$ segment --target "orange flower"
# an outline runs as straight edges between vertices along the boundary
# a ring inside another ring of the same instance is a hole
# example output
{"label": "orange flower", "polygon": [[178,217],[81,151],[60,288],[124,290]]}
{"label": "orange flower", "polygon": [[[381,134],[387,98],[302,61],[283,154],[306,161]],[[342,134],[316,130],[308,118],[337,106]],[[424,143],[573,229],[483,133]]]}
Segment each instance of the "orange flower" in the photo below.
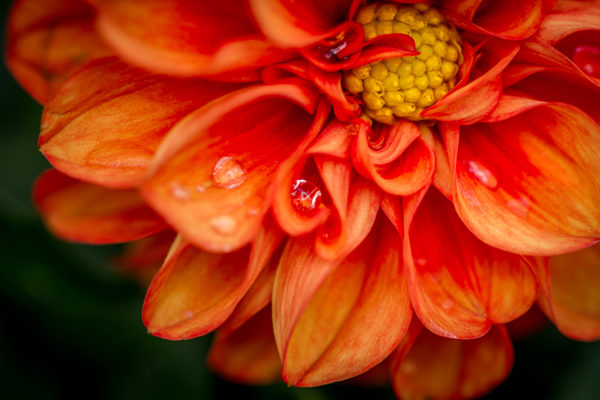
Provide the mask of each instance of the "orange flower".
{"label": "orange flower", "polygon": [[[260,0],[207,2],[192,0],[20,0],[15,3],[9,24],[8,63],[21,85],[45,105],[39,146],[54,168],[38,180],[34,198],[50,229],[68,240],[108,244],[151,237],[132,250],[127,262],[155,265],[157,255],[167,257],[149,286],[142,317],[151,334],[170,339],[190,339],[218,329],[209,359],[212,366],[224,375],[243,382],[269,382],[280,373],[289,385],[316,386],[357,376],[386,360],[396,393],[399,397],[466,398],[481,395],[505,378],[512,364],[512,348],[504,325],[526,313],[537,299],[544,313],[569,337],[584,340],[600,339],[600,244],[600,144],[600,114],[596,105],[600,91],[600,1],[509,0],[490,2],[462,0],[373,2],[357,0],[308,1]],[[174,230],[178,234],[167,254],[162,250]]]}

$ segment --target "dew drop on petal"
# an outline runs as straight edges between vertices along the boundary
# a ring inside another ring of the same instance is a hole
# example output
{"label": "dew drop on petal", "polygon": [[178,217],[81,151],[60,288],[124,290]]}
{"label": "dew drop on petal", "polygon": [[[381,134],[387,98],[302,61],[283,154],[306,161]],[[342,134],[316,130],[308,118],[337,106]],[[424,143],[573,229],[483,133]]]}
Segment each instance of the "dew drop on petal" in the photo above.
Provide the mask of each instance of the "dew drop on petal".
{"label": "dew drop on petal", "polygon": [[531,206],[531,202],[527,198],[523,197],[518,197],[520,198],[516,198],[509,200],[506,204],[510,211],[520,217],[526,217],[529,211]]}
{"label": "dew drop on petal", "polygon": [[226,189],[232,189],[240,186],[247,180],[247,172],[241,163],[232,157],[226,156],[228,157],[223,157],[218,160],[213,169],[212,176],[215,186]]}
{"label": "dew drop on petal", "polygon": [[455,304],[453,300],[449,298],[448,298],[444,300],[441,305],[442,309],[446,310],[450,310],[454,305]]}
{"label": "dew drop on petal", "polygon": [[422,267],[426,266],[427,262],[428,261],[424,258],[417,258],[413,259],[413,261],[416,267]]}
{"label": "dew drop on petal", "polygon": [[171,185],[171,195],[177,199],[180,200],[189,200],[190,194],[190,193],[189,189],[185,186],[184,186],[177,182],[173,182]]}
{"label": "dew drop on petal", "polygon": [[190,319],[194,316],[194,312],[190,310],[186,310],[185,312],[184,310],[184,316],[186,319]]}
{"label": "dew drop on petal", "polygon": [[247,216],[254,216],[258,215],[260,211],[259,209],[255,207],[250,207],[247,212]]}
{"label": "dew drop on petal", "polygon": [[303,179],[299,179],[294,182],[290,196],[294,207],[301,215],[308,216],[314,214],[321,204],[322,200],[322,193],[318,186],[311,182]]}
{"label": "dew drop on petal", "polygon": [[238,225],[237,221],[233,217],[226,215],[214,217],[209,221],[210,226],[218,233],[225,235],[230,235],[236,232]]}
{"label": "dew drop on petal", "polygon": [[479,162],[474,160],[469,161],[465,162],[468,172],[476,179],[485,186],[490,189],[496,189],[498,185],[498,179],[489,169]]}
{"label": "dew drop on petal", "polygon": [[596,78],[600,78],[600,49],[592,46],[584,45],[574,47],[572,55],[572,60],[582,71],[591,76]]}

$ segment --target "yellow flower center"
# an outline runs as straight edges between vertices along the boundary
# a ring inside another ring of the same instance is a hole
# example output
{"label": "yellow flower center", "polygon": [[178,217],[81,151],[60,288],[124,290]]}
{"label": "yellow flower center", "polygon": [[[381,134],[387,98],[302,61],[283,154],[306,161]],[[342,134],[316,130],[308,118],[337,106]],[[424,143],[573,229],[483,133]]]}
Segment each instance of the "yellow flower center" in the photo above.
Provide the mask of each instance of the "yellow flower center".
{"label": "yellow flower center", "polygon": [[364,102],[366,114],[374,120],[384,123],[393,124],[399,117],[415,121],[422,120],[420,113],[444,96],[455,85],[457,72],[463,60],[460,38],[455,28],[446,22],[442,14],[428,3],[419,3],[409,6],[384,3],[374,3],[361,8],[354,19],[363,26],[366,41],[381,35],[397,33],[411,36],[420,55],[415,56],[392,58],[358,67],[344,74],[343,85],[345,89],[352,93],[361,95]]}

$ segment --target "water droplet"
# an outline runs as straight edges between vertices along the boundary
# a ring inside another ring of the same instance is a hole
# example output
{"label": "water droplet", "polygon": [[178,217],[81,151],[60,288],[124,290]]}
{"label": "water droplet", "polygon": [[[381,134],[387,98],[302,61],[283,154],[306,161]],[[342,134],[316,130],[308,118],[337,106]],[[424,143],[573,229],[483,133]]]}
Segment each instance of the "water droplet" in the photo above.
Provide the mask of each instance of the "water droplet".
{"label": "water droplet", "polygon": [[572,61],[583,71],[587,74],[593,77],[600,78],[600,49],[593,46],[585,45],[574,47],[572,55]]}
{"label": "water droplet", "polygon": [[250,208],[249,208],[247,212],[247,216],[255,216],[259,214],[260,210],[258,208],[254,207]]}
{"label": "water droplet", "polygon": [[172,196],[179,200],[188,200],[190,196],[190,193],[188,187],[184,186],[177,182],[173,182],[171,185],[171,192]]}
{"label": "water droplet", "polygon": [[186,319],[190,319],[194,316],[194,312],[190,310],[186,310],[185,312],[184,310],[184,316]]}
{"label": "water droplet", "polygon": [[294,208],[300,213],[306,216],[309,216],[315,213],[322,201],[322,193],[318,186],[311,182],[298,178],[292,186],[291,197]]}
{"label": "water droplet", "polygon": [[238,223],[233,217],[226,215],[221,215],[223,216],[213,217],[209,222],[210,226],[217,232],[224,235],[229,235],[234,234],[238,227]]}
{"label": "water droplet", "polygon": [[213,169],[212,176],[214,182],[217,187],[228,189],[232,189],[240,186],[247,180],[247,172],[243,166],[238,161],[231,157],[223,157],[218,160]]}
{"label": "water droplet", "polygon": [[448,298],[444,300],[441,305],[442,309],[447,310],[451,309],[454,305],[455,304],[454,300]]}
{"label": "water droplet", "polygon": [[427,260],[423,258],[415,258],[417,259],[413,259],[415,266],[419,267],[423,267],[427,264]]}
{"label": "water droplet", "polygon": [[531,202],[525,197],[516,198],[509,200],[506,204],[510,211],[511,211],[518,216],[522,217],[526,217],[529,211],[531,206]]}
{"label": "water droplet", "polygon": [[474,160],[470,160],[465,162],[468,172],[474,177],[481,183],[490,189],[496,189],[498,185],[498,179],[489,169],[479,162]]}
{"label": "water droplet", "polygon": [[206,187],[203,185],[196,185],[196,187],[195,188],[198,193],[204,193],[206,191]]}

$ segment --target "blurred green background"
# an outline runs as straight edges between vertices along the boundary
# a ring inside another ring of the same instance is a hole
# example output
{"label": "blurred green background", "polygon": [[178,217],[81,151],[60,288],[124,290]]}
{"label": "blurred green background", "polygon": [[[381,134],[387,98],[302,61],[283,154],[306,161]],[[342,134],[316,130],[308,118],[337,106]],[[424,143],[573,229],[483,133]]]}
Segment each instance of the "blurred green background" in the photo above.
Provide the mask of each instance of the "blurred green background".
{"label": "blurred green background", "polygon": [[[148,336],[141,322],[140,313],[144,292],[136,283],[118,273],[111,265],[119,247],[97,247],[67,244],[54,238],[46,232],[30,201],[30,187],[36,176],[49,166],[36,147],[41,109],[12,79],[3,63],[0,72],[0,305],[0,398],[5,399],[164,399],[221,399],[230,397],[317,400],[356,398],[394,398],[390,388],[369,389],[340,384],[316,389],[293,389],[281,384],[264,387],[247,387],[226,382],[207,370],[205,358],[211,337],[206,337],[184,342],[171,342]],[[581,399],[600,399],[600,343],[584,344],[565,339],[552,327],[537,336],[515,344],[516,363],[509,379],[486,398],[493,399],[516,398]],[[0,12],[2,25],[10,2],[3,0]]]}

